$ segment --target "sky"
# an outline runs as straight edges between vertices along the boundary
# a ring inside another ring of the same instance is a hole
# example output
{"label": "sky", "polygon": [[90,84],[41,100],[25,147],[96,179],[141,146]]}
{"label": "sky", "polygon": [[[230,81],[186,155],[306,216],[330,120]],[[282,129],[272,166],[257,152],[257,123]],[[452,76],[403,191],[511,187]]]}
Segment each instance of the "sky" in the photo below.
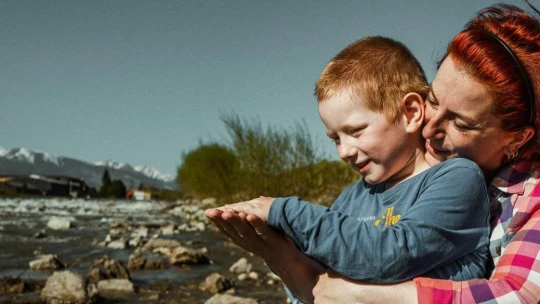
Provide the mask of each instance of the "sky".
{"label": "sky", "polygon": [[[9,148],[23,147],[92,162],[110,160],[137,165],[150,165],[164,173],[175,173],[182,162],[182,154],[193,150],[203,143],[215,142],[226,144],[230,138],[220,117],[235,114],[246,119],[260,119],[263,124],[287,129],[304,120],[320,153],[331,159],[337,159],[332,142],[325,136],[325,129],[318,115],[316,99],[313,95],[314,83],[328,61],[347,45],[365,36],[383,35],[400,41],[408,46],[423,66],[430,81],[434,77],[436,64],[451,39],[477,11],[500,1],[474,0],[359,0],[353,1],[281,0],[147,0],[73,1],[1,0],[0,8],[0,147]],[[505,1],[526,9],[525,1]]]}

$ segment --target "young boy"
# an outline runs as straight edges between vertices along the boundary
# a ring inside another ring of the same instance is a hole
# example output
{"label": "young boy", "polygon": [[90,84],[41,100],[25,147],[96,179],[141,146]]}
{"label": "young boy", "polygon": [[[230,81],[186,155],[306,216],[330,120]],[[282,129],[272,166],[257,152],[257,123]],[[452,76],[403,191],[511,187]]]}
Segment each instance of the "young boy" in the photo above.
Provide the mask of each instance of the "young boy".
{"label": "young boy", "polygon": [[270,226],[285,232],[305,254],[337,272],[352,279],[383,283],[401,282],[419,276],[459,280],[465,280],[484,277],[488,255],[489,213],[488,197],[482,172],[477,165],[467,159],[453,159],[430,167],[424,158],[425,143],[421,133],[424,116],[424,99],[428,92],[428,86],[421,66],[406,47],[400,43],[384,37],[370,37],[356,41],[347,47],[330,61],[317,81],[315,93],[318,99],[319,114],[327,129],[327,134],[335,143],[339,157],[362,175],[362,179],[346,189],[329,208],[306,202],[296,196],[272,199],[262,198],[223,207],[220,209],[254,214],[267,221]]}

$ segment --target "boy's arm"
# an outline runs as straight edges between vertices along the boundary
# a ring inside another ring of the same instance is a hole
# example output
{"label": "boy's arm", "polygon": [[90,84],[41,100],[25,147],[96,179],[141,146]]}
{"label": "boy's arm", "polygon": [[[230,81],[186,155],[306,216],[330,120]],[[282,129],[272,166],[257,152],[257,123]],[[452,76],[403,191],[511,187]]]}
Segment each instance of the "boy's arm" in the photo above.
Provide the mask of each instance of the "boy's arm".
{"label": "boy's arm", "polygon": [[207,209],[205,214],[216,226],[225,235],[242,248],[263,258],[270,268],[281,278],[283,282],[288,288],[297,298],[306,303],[312,303],[313,299],[312,290],[315,285],[317,277],[323,270],[320,265],[306,256],[295,247],[291,240],[278,233],[256,216],[240,213],[224,212],[218,209]]}
{"label": "boy's arm", "polygon": [[[411,281],[395,284],[381,285],[352,281],[331,272],[321,275],[313,291],[315,302],[329,304],[336,303],[419,303],[424,304],[479,303],[537,303],[540,299],[540,277],[534,274],[540,273],[540,213],[539,208],[516,234],[501,257],[493,275],[491,279],[479,279],[456,282],[449,280],[445,280],[426,278],[417,278]],[[399,299],[392,297],[396,295]]]}
{"label": "boy's arm", "polygon": [[[459,170],[454,169],[434,173],[428,181],[428,186],[420,193],[415,203],[393,226],[383,227],[384,219],[378,227],[372,222],[359,221],[354,217],[345,215],[322,206],[318,206],[295,198],[277,199],[272,203],[269,221],[270,225],[287,233],[306,254],[343,275],[353,279],[377,282],[394,282],[407,280],[446,264],[473,251],[482,243],[488,245],[488,210],[487,193],[481,172],[467,167]],[[370,202],[360,202],[365,205]]]}

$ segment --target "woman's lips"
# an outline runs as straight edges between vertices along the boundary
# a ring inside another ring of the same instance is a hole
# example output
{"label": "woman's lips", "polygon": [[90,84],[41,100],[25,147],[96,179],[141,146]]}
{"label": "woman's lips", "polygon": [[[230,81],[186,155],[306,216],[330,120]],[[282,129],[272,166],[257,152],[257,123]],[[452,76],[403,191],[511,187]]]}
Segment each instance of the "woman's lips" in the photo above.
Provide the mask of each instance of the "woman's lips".
{"label": "woman's lips", "polygon": [[438,154],[448,153],[447,152],[447,151],[442,150],[432,146],[427,140],[425,144],[425,145],[427,152],[428,152],[433,155]]}

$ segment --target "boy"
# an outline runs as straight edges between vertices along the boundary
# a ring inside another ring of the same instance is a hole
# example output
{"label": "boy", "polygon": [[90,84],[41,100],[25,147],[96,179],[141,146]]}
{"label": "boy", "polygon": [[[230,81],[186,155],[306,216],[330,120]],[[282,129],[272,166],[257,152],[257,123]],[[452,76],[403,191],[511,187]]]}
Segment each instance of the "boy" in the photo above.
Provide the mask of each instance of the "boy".
{"label": "boy", "polygon": [[220,208],[220,210],[250,213],[268,221],[268,225],[286,233],[304,253],[322,264],[351,279],[382,283],[400,282],[419,276],[460,280],[484,277],[488,251],[489,217],[488,197],[482,172],[473,162],[463,159],[453,159],[430,167],[424,158],[424,140],[421,134],[424,115],[424,99],[429,91],[422,67],[406,47],[400,43],[384,37],[368,37],[351,44],[330,61],[317,81],[315,93],[318,99],[319,114],[327,129],[327,134],[335,143],[339,157],[362,175],[362,179],[346,189],[329,208],[302,201],[299,197],[261,198]]}

